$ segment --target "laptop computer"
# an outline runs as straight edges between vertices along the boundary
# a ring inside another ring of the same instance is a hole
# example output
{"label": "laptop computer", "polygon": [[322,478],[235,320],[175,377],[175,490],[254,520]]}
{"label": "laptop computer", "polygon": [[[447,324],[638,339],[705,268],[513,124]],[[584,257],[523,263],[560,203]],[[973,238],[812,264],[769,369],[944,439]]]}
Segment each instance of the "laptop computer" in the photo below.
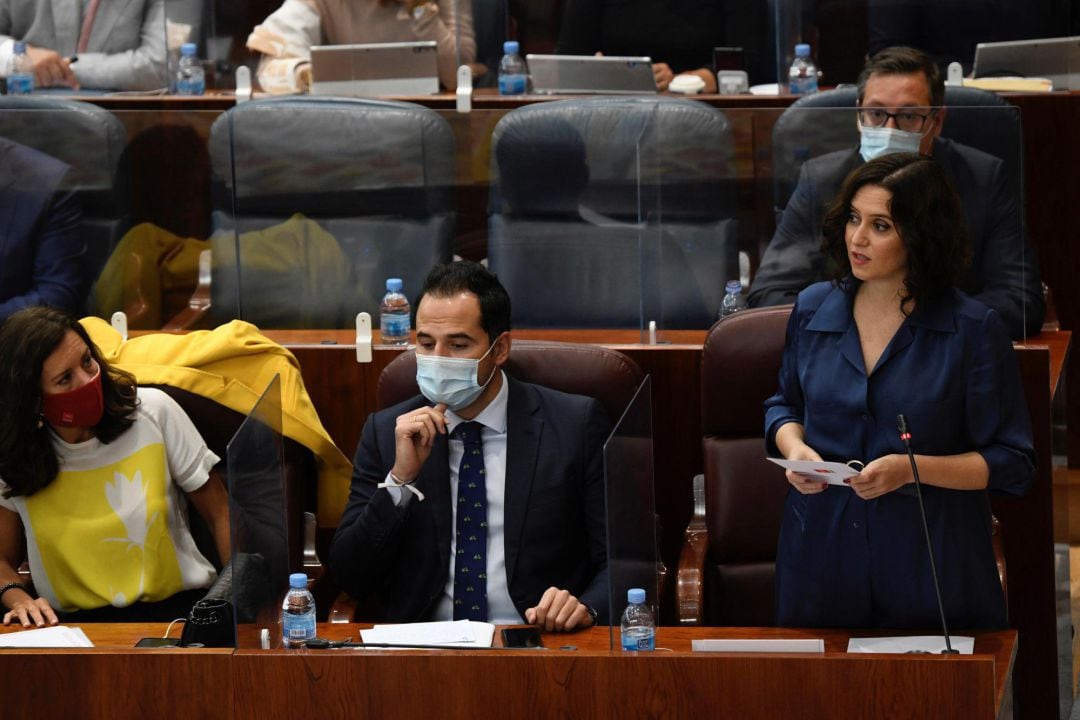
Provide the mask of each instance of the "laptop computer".
{"label": "laptop computer", "polygon": [[1051,81],[1055,90],[1080,90],[1080,36],[987,43],[979,43],[976,47],[973,72],[973,77],[1012,76],[1047,78]]}
{"label": "laptop computer", "polygon": [[652,62],[649,57],[611,56],[586,56],[530,54],[526,57],[534,92],[540,94],[647,94],[656,93],[657,89],[652,70]]}
{"label": "laptop computer", "polygon": [[437,68],[437,50],[435,41],[407,42],[313,46],[311,50],[312,94],[363,97],[394,95],[433,95],[439,92]]}

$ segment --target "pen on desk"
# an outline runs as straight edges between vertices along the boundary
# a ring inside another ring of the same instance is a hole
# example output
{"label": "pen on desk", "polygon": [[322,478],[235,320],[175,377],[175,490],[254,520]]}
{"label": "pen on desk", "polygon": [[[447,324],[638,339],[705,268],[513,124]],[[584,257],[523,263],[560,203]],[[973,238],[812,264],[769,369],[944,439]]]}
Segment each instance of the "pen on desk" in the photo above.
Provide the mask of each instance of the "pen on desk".
{"label": "pen on desk", "polygon": [[69,58],[68,59],[69,64],[72,64],[78,61],[78,59],[79,59],[77,55],[74,55]]}

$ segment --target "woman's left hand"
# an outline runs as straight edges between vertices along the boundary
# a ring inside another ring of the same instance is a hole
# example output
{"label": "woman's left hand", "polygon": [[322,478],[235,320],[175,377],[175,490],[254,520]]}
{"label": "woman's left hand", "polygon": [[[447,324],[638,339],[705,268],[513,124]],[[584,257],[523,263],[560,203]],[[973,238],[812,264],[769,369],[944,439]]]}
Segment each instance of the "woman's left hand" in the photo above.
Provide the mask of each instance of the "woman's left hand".
{"label": "woman's left hand", "polygon": [[878,458],[866,465],[860,474],[846,481],[860,498],[866,500],[875,499],[913,481],[909,459],[906,455],[893,454]]}

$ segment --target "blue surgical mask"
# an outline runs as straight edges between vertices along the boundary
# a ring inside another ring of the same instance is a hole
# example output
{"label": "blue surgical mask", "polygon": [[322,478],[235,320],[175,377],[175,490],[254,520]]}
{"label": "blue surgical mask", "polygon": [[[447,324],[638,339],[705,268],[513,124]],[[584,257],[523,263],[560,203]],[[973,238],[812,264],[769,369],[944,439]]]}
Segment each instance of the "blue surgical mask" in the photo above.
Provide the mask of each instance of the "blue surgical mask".
{"label": "blue surgical mask", "polygon": [[417,370],[416,379],[421,392],[432,404],[444,403],[450,409],[455,411],[466,407],[475,401],[492,380],[498,367],[494,368],[485,382],[480,384],[478,378],[479,364],[492,350],[494,342],[480,358],[458,358],[429,355],[416,354]]}
{"label": "blue surgical mask", "polygon": [[919,153],[923,135],[919,133],[908,132],[893,128],[880,127],[876,128],[860,126],[860,134],[861,138],[860,153],[864,160],[868,162],[876,158],[890,154],[904,152]]}

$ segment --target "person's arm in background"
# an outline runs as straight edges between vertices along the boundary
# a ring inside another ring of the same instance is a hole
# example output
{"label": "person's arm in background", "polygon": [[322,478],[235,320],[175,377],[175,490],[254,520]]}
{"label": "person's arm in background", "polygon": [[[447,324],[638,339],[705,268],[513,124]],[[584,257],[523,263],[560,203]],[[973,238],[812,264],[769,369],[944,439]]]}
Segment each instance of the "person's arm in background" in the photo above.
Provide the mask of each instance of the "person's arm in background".
{"label": "person's arm in background", "polygon": [[992,177],[988,183],[988,192],[983,205],[988,214],[984,226],[987,236],[983,243],[980,267],[976,268],[982,279],[981,291],[974,297],[997,311],[1012,339],[1017,340],[1040,332],[1045,312],[1041,278],[1037,259],[1029,241],[1021,227],[1021,212],[1016,191],[1010,189],[1004,163],[996,162]]}
{"label": "person's arm in background", "polygon": [[822,279],[824,259],[820,251],[820,236],[816,223],[817,207],[817,194],[814,188],[815,183],[804,163],[796,187],[783,212],[774,235],[765,252],[751,285],[748,300],[749,306],[758,307],[792,303],[800,291],[814,282]]}
{"label": "person's arm in background", "polygon": [[562,22],[556,46],[556,53],[571,55],[592,55],[602,50],[601,41],[603,34],[603,0],[567,0],[563,13]]}
{"label": "person's arm in background", "polygon": [[99,88],[123,90],[149,90],[167,87],[165,25],[165,0],[151,0],[146,7],[139,35],[139,46],[132,49],[116,53],[87,52],[79,54],[78,61],[72,64],[71,68],[80,85],[85,88]]}
{"label": "person's arm in background", "polygon": [[281,7],[254,28],[247,41],[247,49],[263,54],[256,73],[260,87],[270,94],[282,94],[306,91],[310,83],[310,47],[321,43],[321,21],[314,3],[309,0],[285,0]]}
{"label": "person's arm in background", "polygon": [[412,17],[410,22],[417,40],[432,40],[437,43],[438,57],[438,72],[440,83],[449,90],[455,90],[457,86],[457,68],[461,65],[470,65],[476,61],[476,45],[473,25],[472,0],[442,0],[437,5],[429,0],[400,0]]}
{"label": "person's arm in background", "polygon": [[0,302],[0,320],[25,307],[39,305],[47,305],[62,309],[73,314],[81,313],[88,283],[85,254],[86,246],[80,231],[82,214],[80,202],[71,191],[59,191],[54,193],[43,216],[40,235],[27,241],[34,245],[33,284],[26,292]]}

